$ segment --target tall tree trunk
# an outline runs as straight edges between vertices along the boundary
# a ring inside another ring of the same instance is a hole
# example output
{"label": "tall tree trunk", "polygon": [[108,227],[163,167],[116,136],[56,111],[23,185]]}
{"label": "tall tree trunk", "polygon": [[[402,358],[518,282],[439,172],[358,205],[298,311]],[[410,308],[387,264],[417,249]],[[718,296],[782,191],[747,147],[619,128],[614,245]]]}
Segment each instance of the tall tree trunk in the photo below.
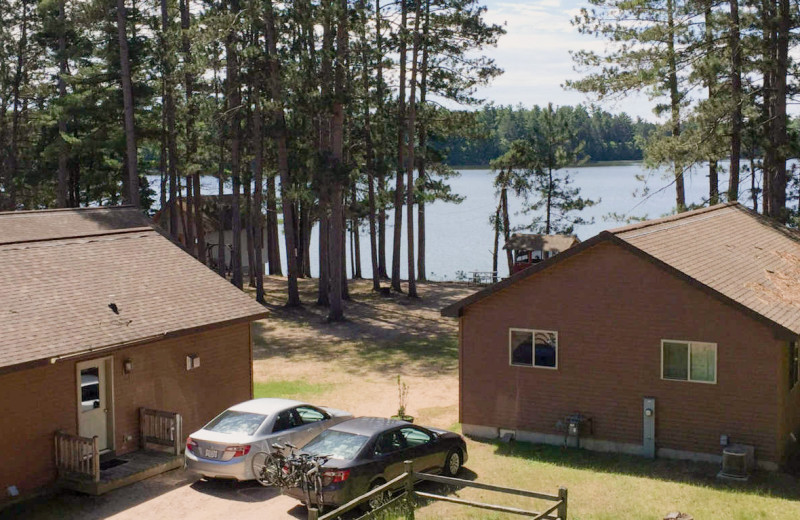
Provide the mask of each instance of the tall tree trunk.
{"label": "tall tree trunk", "polygon": [[267,178],[267,215],[266,219],[267,233],[267,248],[269,275],[282,275],[280,256],[278,223],[277,212],[277,201],[275,175],[270,174]]}
{"label": "tall tree trunk", "polygon": [[424,193],[427,177],[426,169],[427,163],[427,127],[426,104],[428,67],[430,12],[430,0],[425,0],[425,16],[422,37],[422,61],[420,71],[420,106],[423,112],[418,124],[419,128],[419,147],[417,163],[420,194],[418,198],[418,227],[417,238],[418,242],[417,265],[417,278],[421,281],[427,280],[426,269],[426,238],[425,215],[425,204]]}
{"label": "tall tree trunk", "polygon": [[[378,149],[378,153],[376,157],[376,168],[379,204],[378,215],[378,242],[377,249],[379,278],[388,279],[388,272],[386,254],[386,221],[387,217],[385,208],[386,192],[386,166],[384,152],[384,146],[380,145]],[[375,0],[376,52],[378,57],[376,65],[377,82],[376,87],[377,104],[376,109],[376,117],[380,125],[381,145],[385,140],[386,119],[384,97],[383,65],[382,30],[382,20],[380,0]]]}
{"label": "tall tree trunk", "polygon": [[776,43],[774,85],[774,93],[772,100],[774,106],[772,124],[771,140],[774,144],[775,157],[773,162],[774,170],[770,184],[771,189],[770,216],[784,223],[788,220],[789,215],[786,206],[787,173],[786,162],[789,144],[787,128],[787,95],[788,53],[791,25],[791,15],[790,0],[778,0],[777,19],[776,28],[777,32]]}
{"label": "tall tree trunk", "polygon": [[421,12],[421,2],[417,0],[414,21],[413,47],[409,97],[407,137],[408,141],[408,156],[406,160],[407,186],[407,238],[408,268],[408,297],[413,298],[417,297],[415,269],[416,265],[414,235],[414,184],[415,152],[416,126],[416,82],[418,57],[420,40],[419,31]]}
{"label": "tall tree trunk", "polygon": [[[322,306],[329,306],[330,301],[329,290],[329,274],[330,270],[328,253],[329,249],[330,221],[327,212],[323,212],[320,217],[319,240],[319,267],[320,271],[319,276],[317,305]],[[328,194],[321,194],[320,203],[320,207],[328,207],[329,203],[327,199]]]}
{"label": "tall tree trunk", "polygon": [[[716,157],[712,154],[709,158],[709,205],[716,205],[719,201],[719,190],[718,165]],[[712,15],[712,0],[706,0],[704,17],[706,53],[713,54],[714,48],[713,22]],[[708,92],[708,99],[714,99],[716,96],[716,86],[717,78],[714,70],[709,70],[706,80]]]}
{"label": "tall tree trunk", "polygon": [[62,104],[61,111],[58,118],[59,144],[58,166],[57,199],[57,206],[61,208],[67,207],[68,173],[67,165],[69,152],[67,144],[64,138],[67,132],[66,116],[65,112],[66,90],[67,61],[66,42],[66,33],[67,29],[65,12],[66,8],[66,0],[59,0],[58,8],[59,32],[58,42],[59,48],[59,64],[58,85],[59,97]]}
{"label": "tall tree trunk", "polygon": [[260,84],[256,91],[253,115],[253,139],[254,161],[254,192],[253,196],[254,220],[254,229],[255,241],[254,245],[255,261],[250,270],[254,273],[256,284],[256,299],[260,304],[265,304],[263,281],[264,270],[263,243],[264,231],[262,225],[263,220],[262,209],[263,169],[263,137],[262,116],[260,96],[261,88]]}
{"label": "tall tree trunk", "polygon": [[[231,282],[239,289],[243,288],[242,261],[240,196],[241,186],[241,131],[240,116],[242,108],[240,87],[238,54],[237,45],[237,32],[236,28],[231,28],[226,39],[226,60],[228,112],[231,122],[230,132],[232,195],[231,199],[232,213],[232,256],[231,260],[232,274]],[[232,13],[236,18],[240,11],[239,0],[231,0],[230,7]]]}
{"label": "tall tree trunk", "polygon": [[375,292],[380,290],[380,275],[378,259],[378,242],[376,222],[375,177],[376,168],[372,135],[370,111],[369,50],[366,32],[368,15],[365,0],[360,0],[359,9],[362,13],[360,46],[362,66],[362,87],[364,92],[363,109],[365,152],[365,166],[368,184],[368,218],[370,245],[370,255],[372,279],[372,288]]}
{"label": "tall tree trunk", "polygon": [[[673,137],[678,138],[681,132],[680,123],[680,104],[681,100],[678,88],[677,63],[675,46],[676,42],[676,32],[674,20],[675,9],[674,0],[667,0],[668,30],[668,82],[670,95],[671,115],[671,132]],[[683,166],[678,162],[674,162],[674,172],[676,195],[676,201],[677,211],[681,212],[686,210],[685,192],[683,172]]]}
{"label": "tall tree trunk", "polygon": [[248,175],[244,184],[245,206],[245,226],[247,241],[248,272],[249,284],[250,287],[255,287],[256,281],[256,276],[254,272],[255,256],[255,239],[253,215],[253,204],[251,193],[251,185],[250,176]]}
{"label": "tall tree trunk", "polygon": [[405,171],[405,138],[404,134],[406,129],[405,118],[406,113],[405,102],[407,38],[407,0],[399,0],[401,7],[401,18],[399,34],[400,40],[400,56],[399,89],[397,119],[397,162],[394,207],[394,226],[391,288],[398,292],[402,292],[400,277],[400,265],[402,230],[402,215],[404,195],[403,178]]}
{"label": "tall tree trunk", "polygon": [[[505,242],[507,245],[510,238],[510,225],[507,192],[507,188],[505,182],[501,190],[501,197],[500,204],[502,208],[502,224]],[[506,249],[507,263],[508,264],[509,276],[512,274],[513,264],[514,261],[512,249]],[[509,176],[510,172],[508,172]]]}
{"label": "tall tree trunk", "polygon": [[[742,131],[742,85],[741,81],[742,67],[742,60],[740,38],[739,0],[730,0],[729,50],[731,57],[731,94],[732,110],[731,133],[730,172],[728,191],[728,201],[738,201],[740,175],[741,137]],[[753,170],[752,175],[756,175]]]}
{"label": "tall tree trunk", "polygon": [[193,176],[187,176],[186,179],[186,215],[185,213],[187,224],[186,235],[186,243],[188,252],[196,257],[195,241],[194,234],[195,227],[194,222],[194,201]]}
{"label": "tall tree trunk", "polygon": [[124,0],[116,0],[117,12],[117,29],[120,52],[120,76],[123,95],[123,114],[126,144],[127,182],[127,191],[124,196],[125,203],[140,207],[138,167],[138,156],[135,133],[133,92],[129,51],[126,27],[127,15]]}
{"label": "tall tree trunk", "polygon": [[[224,120],[221,116],[218,121],[219,128],[218,169],[217,175],[218,179],[218,192],[216,204],[216,209],[218,226],[217,233],[217,269],[219,276],[226,277],[225,246],[224,228],[225,230],[224,193],[224,170],[225,148],[225,127]],[[215,59],[213,63],[214,65],[214,96],[217,114],[222,114],[221,105],[218,101],[220,97],[218,75],[219,65],[219,61]]]}
{"label": "tall tree trunk", "polygon": [[502,201],[498,203],[498,205],[494,217],[494,245],[493,249],[492,278],[493,283],[498,282],[498,263],[499,243],[499,239],[501,227],[501,217]]}
{"label": "tall tree trunk", "polygon": [[272,0],[267,0],[265,6],[265,21],[268,57],[269,63],[269,79],[272,101],[274,105],[273,114],[278,160],[278,169],[281,185],[281,194],[284,222],[284,232],[287,260],[288,290],[288,297],[287,306],[297,306],[301,304],[297,282],[298,272],[297,250],[294,231],[296,227],[292,210],[291,183],[289,168],[286,125],[285,120],[281,78],[277,54],[276,31],[275,27]]}
{"label": "tall tree trunk", "polygon": [[762,32],[762,118],[765,129],[763,133],[762,144],[763,149],[762,172],[763,176],[762,189],[762,212],[766,215],[773,215],[772,203],[773,199],[772,194],[772,183],[775,169],[776,145],[773,134],[774,130],[775,105],[773,101],[775,84],[775,66],[777,42],[775,17],[774,0],[762,0],[762,10],[761,14]]}
{"label": "tall tree trunk", "polygon": [[[177,155],[175,109],[173,86],[173,75],[168,37],[170,21],[167,0],[160,0],[161,27],[162,76],[164,83],[164,92],[163,109],[165,113],[166,125],[166,137],[167,167],[169,182],[169,194],[170,232],[172,237],[177,240],[179,234],[178,219],[182,217],[184,207],[177,205],[180,197],[177,175]],[[184,240],[188,237],[184,234]]]}
{"label": "tall tree trunk", "polygon": [[353,279],[362,279],[361,257],[360,250],[360,235],[359,231],[360,227],[360,223],[358,217],[358,206],[356,184],[352,182],[351,190],[352,204],[353,212],[352,210],[351,231],[351,243],[353,251],[353,257],[352,261],[353,269]]}
{"label": "tall tree trunk", "polygon": [[346,251],[344,247],[345,235],[343,199],[344,195],[343,180],[338,173],[343,161],[344,115],[345,77],[345,66],[348,50],[348,9],[347,0],[340,0],[338,7],[338,15],[336,39],[336,62],[334,76],[334,94],[332,108],[331,131],[331,159],[333,163],[328,172],[334,173],[331,185],[331,221],[329,241],[329,262],[330,270],[329,293],[330,303],[327,321],[340,321],[344,319],[343,296],[343,285],[346,281],[345,265]]}

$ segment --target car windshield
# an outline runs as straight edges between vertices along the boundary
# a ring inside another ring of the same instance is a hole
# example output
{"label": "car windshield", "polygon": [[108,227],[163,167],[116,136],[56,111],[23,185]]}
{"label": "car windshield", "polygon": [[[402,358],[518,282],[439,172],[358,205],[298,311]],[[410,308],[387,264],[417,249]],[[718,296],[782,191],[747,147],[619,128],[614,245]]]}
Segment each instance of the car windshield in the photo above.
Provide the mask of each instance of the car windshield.
{"label": "car windshield", "polygon": [[326,430],[319,435],[302,448],[304,452],[314,455],[329,455],[335,459],[349,460],[355,458],[358,453],[368,440],[367,436],[331,430]]}
{"label": "car windshield", "polygon": [[226,410],[206,425],[204,429],[210,431],[229,434],[240,434],[253,435],[266,418],[266,415],[244,412],[230,410]]}

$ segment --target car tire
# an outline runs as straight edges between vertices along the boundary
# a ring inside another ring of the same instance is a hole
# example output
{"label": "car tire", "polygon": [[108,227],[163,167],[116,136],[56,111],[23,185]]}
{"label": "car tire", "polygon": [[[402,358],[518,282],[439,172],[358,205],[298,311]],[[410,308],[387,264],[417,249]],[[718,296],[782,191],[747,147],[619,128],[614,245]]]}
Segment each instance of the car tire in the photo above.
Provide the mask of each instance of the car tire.
{"label": "car tire", "polygon": [[451,449],[447,454],[442,472],[443,475],[449,477],[455,477],[461,469],[463,458],[459,449]]}
{"label": "car tire", "polygon": [[[387,490],[374,498],[362,504],[360,508],[362,512],[367,513],[376,509],[391,498],[390,492]],[[368,492],[386,483],[381,477],[371,483]]]}

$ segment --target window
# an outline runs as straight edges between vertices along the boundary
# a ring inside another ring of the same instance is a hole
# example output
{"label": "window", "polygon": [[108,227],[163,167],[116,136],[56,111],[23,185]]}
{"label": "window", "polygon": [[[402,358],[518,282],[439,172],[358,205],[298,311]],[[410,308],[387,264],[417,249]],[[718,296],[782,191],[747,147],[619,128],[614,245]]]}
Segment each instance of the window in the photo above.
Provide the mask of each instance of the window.
{"label": "window", "polygon": [[798,382],[800,375],[800,355],[798,351],[798,341],[789,342],[789,390],[793,389]]}
{"label": "window", "polygon": [[557,332],[553,331],[530,330],[524,329],[509,329],[510,351],[510,364],[516,366],[539,367],[557,369]]}
{"label": "window", "polygon": [[294,428],[303,424],[295,414],[295,409],[280,412],[277,416],[272,431],[274,433]]}
{"label": "window", "polygon": [[304,424],[312,423],[327,419],[328,417],[325,413],[321,411],[311,407],[303,406],[297,407],[297,411]]}
{"label": "window", "polygon": [[675,380],[710,383],[716,383],[716,357],[717,345],[713,343],[667,340],[662,340],[662,379]]}
{"label": "window", "polygon": [[384,433],[379,436],[376,442],[375,451],[376,455],[384,455],[403,449],[405,441],[398,430],[388,432]]}
{"label": "window", "polygon": [[266,418],[266,415],[230,410],[226,410],[205,426],[204,429],[209,431],[228,434],[236,434],[253,435]]}
{"label": "window", "polygon": [[400,430],[401,433],[405,440],[408,447],[413,447],[425,444],[431,441],[431,436],[427,433],[419,429],[412,427],[408,427]]}

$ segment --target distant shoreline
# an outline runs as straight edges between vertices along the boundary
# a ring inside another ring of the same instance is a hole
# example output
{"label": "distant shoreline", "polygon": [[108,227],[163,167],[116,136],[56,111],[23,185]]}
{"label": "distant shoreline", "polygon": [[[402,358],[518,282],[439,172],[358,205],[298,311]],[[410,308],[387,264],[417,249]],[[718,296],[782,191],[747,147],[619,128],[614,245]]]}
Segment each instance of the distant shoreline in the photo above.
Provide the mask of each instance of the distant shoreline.
{"label": "distant shoreline", "polygon": [[[584,164],[567,166],[567,168],[584,167],[594,167],[617,166],[623,166],[643,163],[642,160],[619,160],[617,161],[590,161]],[[456,170],[483,170],[492,169],[488,163],[484,165],[450,165],[450,167]]]}

